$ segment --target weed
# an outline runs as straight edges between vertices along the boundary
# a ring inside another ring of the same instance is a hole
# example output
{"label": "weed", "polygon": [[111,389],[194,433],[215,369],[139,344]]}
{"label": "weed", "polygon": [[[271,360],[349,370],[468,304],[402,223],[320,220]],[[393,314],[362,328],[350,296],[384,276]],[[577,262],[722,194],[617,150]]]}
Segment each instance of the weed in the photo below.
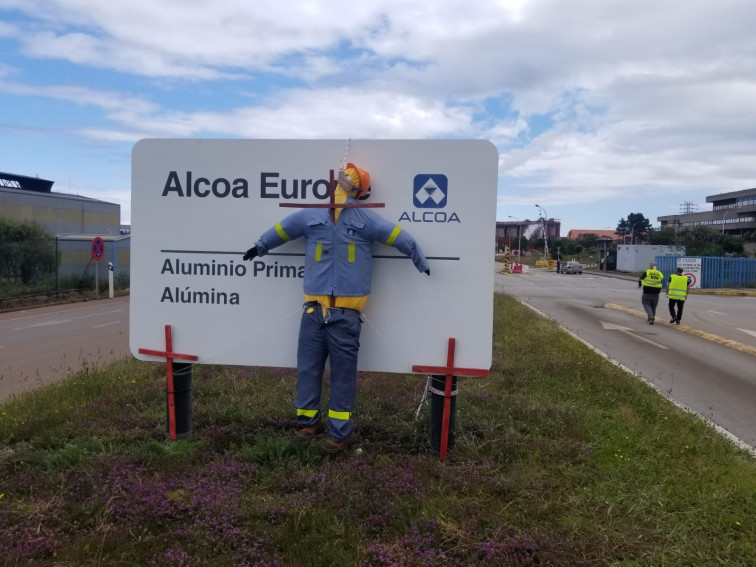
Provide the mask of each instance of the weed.
{"label": "weed", "polygon": [[490,378],[459,378],[455,446],[444,463],[428,453],[428,405],[415,414],[425,389],[425,376],[361,373],[355,417],[362,441],[358,449],[337,458],[324,458],[313,444],[295,442],[292,409],[296,378],[293,370],[207,366],[194,367],[192,437],[182,441],[166,440],[164,365],[133,360],[120,361],[0,405],[0,565],[316,566],[597,565],[751,565],[756,563],[756,465],[750,456],[727,443],[701,421],[676,408],[654,390],[614,366],[508,296],[495,297],[494,359]]}

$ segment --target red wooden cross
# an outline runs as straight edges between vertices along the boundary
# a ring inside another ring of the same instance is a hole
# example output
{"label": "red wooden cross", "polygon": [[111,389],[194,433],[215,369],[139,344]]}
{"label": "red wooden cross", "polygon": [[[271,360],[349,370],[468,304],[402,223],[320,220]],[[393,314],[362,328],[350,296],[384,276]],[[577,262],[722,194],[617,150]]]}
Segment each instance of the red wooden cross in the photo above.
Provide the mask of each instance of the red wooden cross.
{"label": "red wooden cross", "polygon": [[173,360],[176,359],[194,361],[198,360],[198,356],[173,352],[171,326],[165,324],[165,335],[166,347],[165,351],[160,351],[141,348],[137,351],[142,354],[162,357],[166,358],[167,370],[168,415],[169,419],[169,433],[172,440],[176,440],[176,420],[173,373]]}
{"label": "red wooden cross", "polygon": [[447,365],[444,367],[434,366],[412,365],[412,372],[420,372],[428,374],[442,374],[446,375],[441,436],[440,459],[446,460],[448,441],[452,387],[453,377],[461,375],[467,376],[488,377],[489,371],[485,369],[459,368],[454,366],[455,338],[451,337],[448,342],[447,359]]}
{"label": "red wooden cross", "polygon": [[335,208],[381,208],[385,207],[385,203],[348,203],[339,204],[335,203],[335,189],[337,184],[332,171],[331,172],[329,196],[329,203],[327,204],[322,203],[310,204],[284,203],[279,203],[279,207],[304,208],[329,208],[331,217],[335,222]]}

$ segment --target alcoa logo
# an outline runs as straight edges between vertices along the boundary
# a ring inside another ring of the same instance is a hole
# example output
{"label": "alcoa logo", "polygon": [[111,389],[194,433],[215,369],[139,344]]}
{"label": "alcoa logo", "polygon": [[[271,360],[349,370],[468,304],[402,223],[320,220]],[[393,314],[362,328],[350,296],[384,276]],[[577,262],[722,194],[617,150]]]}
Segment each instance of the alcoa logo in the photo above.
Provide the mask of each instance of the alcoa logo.
{"label": "alcoa logo", "polygon": [[418,208],[444,208],[447,203],[448,180],[446,176],[441,174],[422,174],[415,176],[414,181],[413,198],[414,206]]}
{"label": "alcoa logo", "polygon": [[416,209],[426,209],[422,211],[402,212],[398,221],[419,222],[435,222],[440,223],[461,222],[456,212],[449,212],[441,210],[447,206],[448,196],[448,180],[445,174],[419,174],[414,177],[413,184],[413,204]]}

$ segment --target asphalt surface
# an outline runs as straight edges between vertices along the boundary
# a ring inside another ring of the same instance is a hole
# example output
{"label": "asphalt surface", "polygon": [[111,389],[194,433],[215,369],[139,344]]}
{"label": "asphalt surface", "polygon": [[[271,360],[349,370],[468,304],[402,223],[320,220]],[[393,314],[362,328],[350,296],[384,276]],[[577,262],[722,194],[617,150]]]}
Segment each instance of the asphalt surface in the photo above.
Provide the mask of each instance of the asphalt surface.
{"label": "asphalt surface", "polygon": [[678,405],[697,414],[739,445],[751,451],[756,447],[756,373],[753,369],[756,352],[756,292],[749,290],[697,290],[688,297],[681,325],[670,325],[666,297],[661,298],[655,324],[649,326],[641,306],[637,276],[587,271],[582,275],[570,275],[534,268],[523,274],[496,274],[496,290],[513,296],[556,322],[618,365],[634,374]]}

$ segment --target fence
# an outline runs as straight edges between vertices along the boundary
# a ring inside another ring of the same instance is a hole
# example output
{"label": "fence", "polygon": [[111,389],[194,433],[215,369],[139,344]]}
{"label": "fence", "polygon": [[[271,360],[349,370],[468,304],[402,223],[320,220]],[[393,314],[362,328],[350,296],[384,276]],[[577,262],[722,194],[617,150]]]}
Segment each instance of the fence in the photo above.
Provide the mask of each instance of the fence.
{"label": "fence", "polygon": [[[13,296],[35,293],[59,292],[70,287],[78,287],[72,282],[88,280],[94,283],[96,273],[101,282],[108,280],[108,262],[112,263],[115,281],[128,284],[130,277],[130,235],[107,235],[102,237],[105,244],[105,253],[98,266],[92,257],[91,247],[94,236],[66,235],[43,241],[35,241],[36,248],[25,256],[17,250],[13,262],[0,262],[3,268],[0,272],[0,298],[8,299]],[[19,263],[18,257],[36,259],[48,256],[57,267],[50,272],[41,267],[24,271],[23,267],[31,264]],[[4,243],[6,255],[11,254],[14,248],[13,243]]]}
{"label": "fence", "polygon": [[[701,259],[701,288],[746,287],[756,285],[756,258],[694,257]],[[665,274],[665,278],[676,271],[677,259],[684,256],[657,256],[655,259],[658,269]]]}

